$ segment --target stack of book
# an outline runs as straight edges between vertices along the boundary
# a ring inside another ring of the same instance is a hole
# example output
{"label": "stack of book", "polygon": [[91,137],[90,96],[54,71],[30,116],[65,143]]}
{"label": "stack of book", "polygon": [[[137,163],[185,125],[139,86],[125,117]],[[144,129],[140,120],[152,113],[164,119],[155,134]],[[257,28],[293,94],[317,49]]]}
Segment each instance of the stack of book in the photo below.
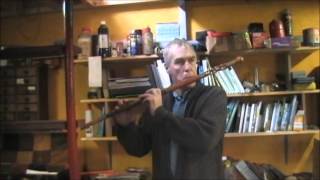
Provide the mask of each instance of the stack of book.
{"label": "stack of book", "polygon": [[[204,85],[209,86],[218,86],[222,87],[225,91],[225,92],[229,94],[238,93],[242,93],[246,92],[236,72],[232,66],[231,67],[218,71],[215,73],[202,79],[201,81]],[[203,59],[199,65],[198,72],[200,74],[207,71],[212,69],[208,59]]]}
{"label": "stack of book", "polygon": [[310,77],[306,76],[305,72],[303,71],[296,71],[291,73],[292,77],[293,87],[294,90],[312,90],[316,89],[315,79],[314,77]]}
{"label": "stack of book", "polygon": [[149,80],[149,77],[137,77],[135,78],[113,78],[109,79],[108,84],[109,93],[110,97],[125,97],[136,96],[142,93],[144,93],[147,89],[151,88],[151,84]]}

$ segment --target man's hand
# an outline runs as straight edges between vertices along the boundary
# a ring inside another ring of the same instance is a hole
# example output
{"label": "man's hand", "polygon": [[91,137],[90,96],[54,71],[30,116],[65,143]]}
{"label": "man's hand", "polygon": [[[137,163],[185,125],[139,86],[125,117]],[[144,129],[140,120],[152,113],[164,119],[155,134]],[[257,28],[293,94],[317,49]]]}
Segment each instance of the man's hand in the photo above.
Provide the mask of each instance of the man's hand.
{"label": "man's hand", "polygon": [[[122,112],[119,113],[114,116],[114,119],[116,123],[122,126],[126,126],[133,122],[136,122],[140,117],[143,111],[143,105],[139,105],[135,107],[126,111]],[[121,108],[121,106],[127,105],[128,101],[124,100],[120,100],[119,99],[118,104],[115,108],[117,109]]]}
{"label": "man's hand", "polygon": [[155,111],[158,107],[162,106],[162,97],[161,90],[158,88],[153,88],[148,90],[143,94],[138,97],[141,98],[142,98],[144,102],[148,102],[149,106],[150,113],[153,115],[154,115]]}

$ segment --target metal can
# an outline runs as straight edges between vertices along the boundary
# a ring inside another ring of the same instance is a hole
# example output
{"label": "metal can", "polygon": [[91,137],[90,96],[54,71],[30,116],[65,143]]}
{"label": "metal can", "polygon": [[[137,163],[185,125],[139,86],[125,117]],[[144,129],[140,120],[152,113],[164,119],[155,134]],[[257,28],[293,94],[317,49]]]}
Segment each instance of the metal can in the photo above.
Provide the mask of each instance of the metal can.
{"label": "metal can", "polygon": [[303,30],[303,45],[308,46],[318,46],[320,45],[319,30],[320,29],[312,28],[308,28]]}

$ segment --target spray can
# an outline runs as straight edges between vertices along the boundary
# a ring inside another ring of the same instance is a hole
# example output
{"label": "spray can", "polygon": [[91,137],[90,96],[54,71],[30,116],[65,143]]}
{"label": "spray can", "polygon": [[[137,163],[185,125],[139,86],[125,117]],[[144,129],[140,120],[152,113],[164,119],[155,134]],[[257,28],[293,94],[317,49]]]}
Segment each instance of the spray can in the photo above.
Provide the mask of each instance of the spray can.
{"label": "spray can", "polygon": [[282,20],[285,32],[285,36],[292,36],[293,34],[292,22],[292,18],[291,14],[288,9],[285,9],[282,14],[281,19]]}
{"label": "spray can", "polygon": [[143,30],[142,38],[143,40],[143,54],[148,55],[154,54],[153,53],[153,35],[149,27],[148,27],[144,29]]}

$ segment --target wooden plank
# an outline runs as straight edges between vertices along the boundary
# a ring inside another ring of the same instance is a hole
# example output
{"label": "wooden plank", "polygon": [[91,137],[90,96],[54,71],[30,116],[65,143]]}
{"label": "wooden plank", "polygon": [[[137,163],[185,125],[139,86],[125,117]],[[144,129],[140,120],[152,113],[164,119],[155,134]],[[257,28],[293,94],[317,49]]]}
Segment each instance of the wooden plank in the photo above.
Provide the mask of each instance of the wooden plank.
{"label": "wooden plank", "polygon": [[[154,54],[152,55],[143,55],[131,56],[127,56],[113,57],[105,58],[104,57],[103,62],[112,62],[116,63],[121,62],[148,62],[148,61],[152,62],[160,58],[158,56]],[[84,64],[88,63],[88,60],[86,59],[77,59],[73,61],[75,62],[73,63],[78,64]]]}
{"label": "wooden plank", "polygon": [[[267,132],[249,133],[227,133],[225,134],[225,138],[232,138],[237,137],[235,138],[248,137],[267,136],[273,136],[296,135],[311,135],[318,134],[319,132],[319,130],[304,130],[302,131],[287,131],[271,132]],[[118,140],[116,136],[111,136],[113,137],[89,137],[91,138],[83,137],[82,136],[81,141],[118,141]]]}

